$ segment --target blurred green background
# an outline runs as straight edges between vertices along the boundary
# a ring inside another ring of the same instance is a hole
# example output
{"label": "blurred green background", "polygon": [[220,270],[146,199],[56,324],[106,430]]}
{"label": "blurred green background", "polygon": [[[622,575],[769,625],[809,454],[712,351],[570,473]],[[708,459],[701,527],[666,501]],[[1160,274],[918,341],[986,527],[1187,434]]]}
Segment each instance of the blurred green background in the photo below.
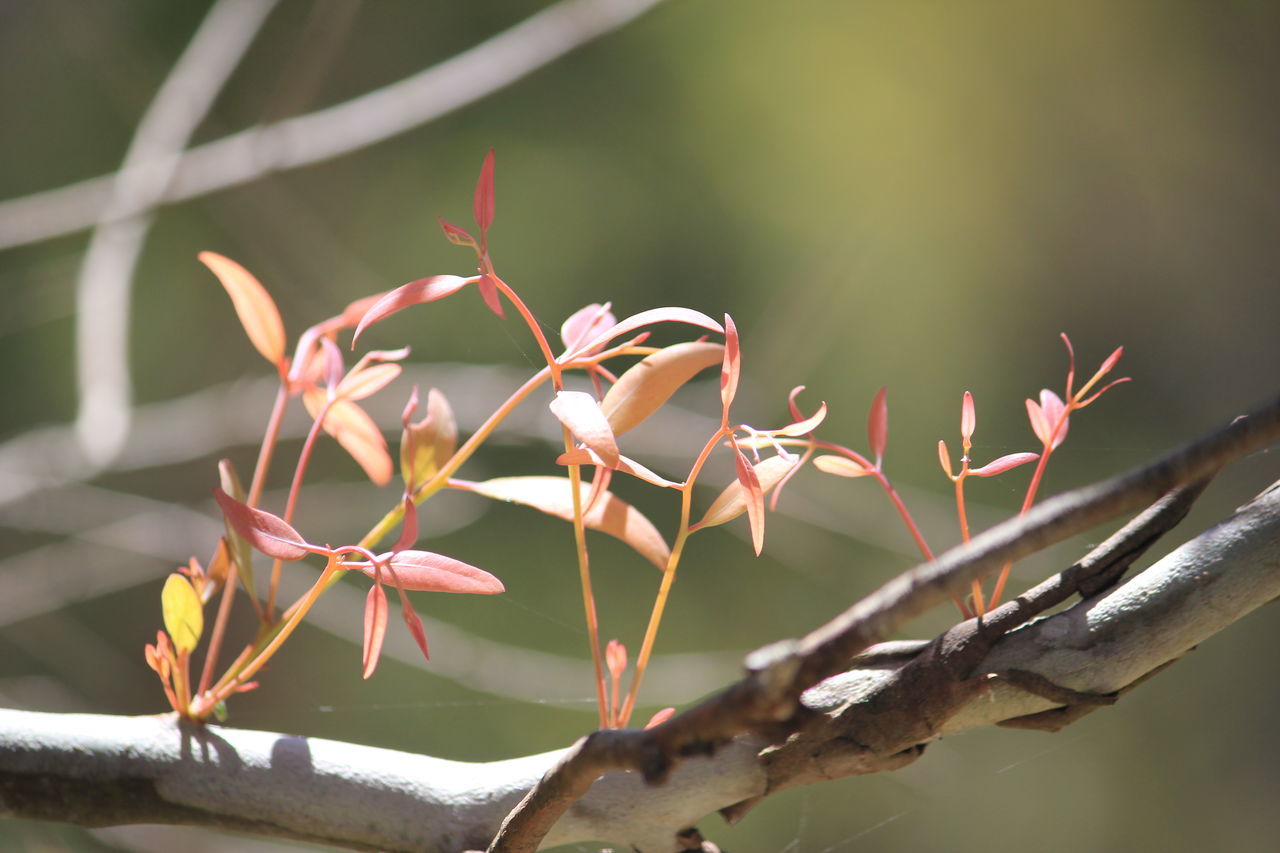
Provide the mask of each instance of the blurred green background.
{"label": "blurred green background", "polygon": [[[267,368],[243,338],[225,295],[194,255],[208,248],[240,260],[272,290],[292,335],[358,297],[433,273],[468,274],[470,256],[441,237],[434,217],[469,224],[471,191],[485,151],[497,148],[497,220],[490,237],[498,267],[551,330],[584,303],[611,299],[620,315],[671,303],[734,316],[743,335],[745,384],[734,415],[760,427],[781,423],[788,389],[804,383],[806,408],[829,401],[826,437],[861,447],[866,405],[881,384],[890,387],[890,468],[938,548],[956,539],[934,444],[955,439],[961,391],[978,398],[978,460],[1033,447],[1021,399],[1062,383],[1064,331],[1088,368],[1124,344],[1120,373],[1135,378],[1074,420],[1046,487],[1055,492],[1136,465],[1272,396],[1280,373],[1280,128],[1273,81],[1280,78],[1280,5],[1262,2],[910,2],[668,0],[632,23],[445,117],[352,154],[160,209],[134,277],[129,355],[144,439],[87,483],[34,480],[43,454],[64,454],[75,409],[74,284],[88,239],[86,230],[0,251],[0,374],[7,390],[0,420],[0,704],[38,709],[153,714],[166,706],[141,652],[158,627],[162,578],[190,553],[206,559],[217,531],[209,493],[221,455],[249,471],[270,398]],[[732,851],[1272,849],[1280,824],[1273,660],[1280,629],[1266,611],[1247,619],[1120,703],[1057,735],[985,730],[938,743],[909,770],[775,796],[734,829],[709,816],[702,831]],[[253,692],[233,704],[230,723],[479,760],[558,748],[595,723],[569,528],[534,512],[444,497],[425,519],[434,548],[494,571],[510,590],[500,598],[418,595],[434,658],[420,662],[402,635],[370,682],[359,679],[360,584],[341,589],[322,625],[299,632]],[[648,706],[691,699],[730,680],[742,652],[815,626],[915,560],[908,541],[869,482],[825,482],[810,473],[784,499],[759,560],[736,528],[693,538],[669,611]],[[207,11],[207,2],[9,0],[0,6],[0,198],[16,198],[115,171],[147,105]],[[542,3],[282,0],[195,135],[194,143],[344,101],[437,63],[528,17]],[[370,347],[414,346],[412,375],[383,393],[379,417],[390,430],[412,380],[444,389],[468,430],[536,365],[538,352],[521,325],[490,316],[473,292],[390,320],[368,337]],[[298,526],[323,542],[359,536],[395,499],[326,445]],[[185,830],[86,831],[49,825],[0,823],[5,850],[250,850],[247,840]],[[593,551],[604,631],[637,649],[657,573],[611,540]],[[547,416],[539,402],[463,475],[552,472]],[[641,459],[676,477],[716,392],[706,385],[628,447]],[[1262,453],[1224,474],[1175,540],[1205,527],[1278,477],[1274,454]],[[984,524],[1017,507],[1025,473],[974,486]],[[1084,539],[1019,569],[1022,585],[1078,555]],[[627,491],[668,532],[677,511],[662,495]],[[921,637],[947,626],[942,611],[914,627]]]}

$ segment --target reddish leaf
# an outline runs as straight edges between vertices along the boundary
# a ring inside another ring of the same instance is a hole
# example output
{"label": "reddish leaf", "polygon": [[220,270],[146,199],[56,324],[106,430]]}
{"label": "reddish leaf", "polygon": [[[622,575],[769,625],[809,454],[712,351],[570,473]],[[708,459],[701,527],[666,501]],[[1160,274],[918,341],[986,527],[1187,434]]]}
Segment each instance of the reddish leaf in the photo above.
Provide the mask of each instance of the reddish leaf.
{"label": "reddish leaf", "polygon": [[1067,412],[1065,404],[1054,392],[1046,389],[1041,391],[1039,406],[1028,400],[1027,410],[1033,430],[1042,443],[1054,450],[1064,441],[1068,431]]}
{"label": "reddish leaf", "polygon": [[974,476],[983,477],[991,477],[1040,458],[1038,453],[1026,452],[1005,455],[977,469],[971,469],[969,473]]}
{"label": "reddish leaf", "polygon": [[340,328],[352,328],[356,327],[371,307],[385,296],[387,292],[381,292],[352,301],[347,305],[341,316]]}
{"label": "reddish leaf", "polygon": [[308,544],[297,531],[282,519],[266,511],[252,507],[234,499],[220,488],[215,487],[212,492],[224,515],[237,532],[255,548],[270,557],[287,561],[294,561],[306,556],[309,550],[323,551]]}
{"label": "reddish leaf", "polygon": [[[940,463],[944,472],[949,478],[954,477],[949,451],[945,441],[939,439],[938,446],[938,455]],[[839,458],[837,457],[823,457],[826,458]]]}
{"label": "reddish leaf", "polygon": [[736,328],[730,316],[725,314],[725,341],[720,382],[720,391],[724,416],[727,420],[729,408],[735,396],[739,380],[741,363],[739,342]]}
{"label": "reddish leaf", "polygon": [[[417,550],[406,550],[379,555],[378,560],[385,567],[389,566],[392,571],[391,576],[401,588],[408,590],[477,594],[496,594],[504,591],[504,586],[497,578],[485,571],[459,560],[433,552]],[[366,562],[354,562],[343,565],[373,577],[376,573],[372,565]],[[387,573],[384,567],[384,578]]]}
{"label": "reddish leaf", "polygon": [[464,229],[458,226],[452,224],[438,217],[438,221],[442,228],[448,240],[456,245],[460,245],[469,246],[475,248],[476,244],[473,237]]}
{"label": "reddish leaf", "polygon": [[366,398],[380,390],[400,375],[402,368],[399,364],[382,363],[354,369],[339,382],[335,393],[337,397],[353,401]]}
{"label": "reddish leaf", "polygon": [[606,666],[615,682],[620,680],[627,666],[627,654],[625,646],[615,639],[611,639],[606,646],[605,654]]}
{"label": "reddish leaf", "polygon": [[735,447],[735,462],[738,483],[742,486],[753,544],[753,548],[757,556],[761,555],[764,539],[764,514],[763,493],[760,482],[753,468],[742,452]]}
{"label": "reddish leaf", "polygon": [[703,313],[687,308],[667,306],[644,311],[626,318],[611,328],[601,333],[578,351],[590,352],[625,334],[648,325],[664,322],[679,322],[697,326],[719,332],[723,332],[721,325]]}
{"label": "reddish leaf", "polygon": [[1096,381],[1104,376],[1112,370],[1123,354],[1124,347],[1118,347],[1104,361],[1099,368],[1094,377],[1094,381]]}
{"label": "reddish leaf", "polygon": [[561,339],[564,344],[566,353],[576,352],[581,344],[607,331],[616,325],[617,321],[610,309],[610,303],[601,304],[593,303],[575,312],[562,325],[560,331]]}
{"label": "reddish leaf", "polygon": [[[643,514],[606,490],[583,517],[585,526],[611,535],[623,541],[659,568],[664,568],[671,552],[661,534]],[[568,521],[574,519],[570,479],[564,477],[544,476],[498,478],[466,485],[467,489],[493,499],[523,504]],[[580,482],[580,499],[584,506],[589,496],[590,484]]]}
{"label": "reddish leaf", "polygon": [[473,211],[475,220],[481,232],[483,242],[485,233],[491,225],[495,214],[494,191],[494,150],[490,149],[483,163],[473,199]]}
{"label": "reddish leaf", "polygon": [[457,291],[467,284],[477,281],[477,277],[464,278],[451,275],[438,275],[407,283],[387,293],[371,306],[360,320],[353,337],[353,344],[367,327],[403,309],[415,305],[435,301],[446,297]]}
{"label": "reddish leaf", "polygon": [[[377,485],[384,485],[390,481],[392,474],[392,465],[385,439],[376,424],[364,410],[354,403],[340,399],[329,404],[322,426],[362,468],[371,481]],[[304,404],[314,418],[324,410],[325,400],[321,392],[311,391],[303,394]]]}
{"label": "reddish leaf", "polygon": [[877,393],[870,408],[867,429],[870,448],[875,459],[877,467],[881,464],[887,443],[887,387],[882,387]]}
{"label": "reddish leaf", "polygon": [[366,599],[363,636],[363,679],[370,678],[377,666],[387,627],[388,604],[386,595],[381,583],[375,583],[370,589]]}
{"label": "reddish leaf", "polygon": [[496,277],[487,274],[480,277],[478,284],[480,292],[487,307],[500,318],[505,317],[498,288]]}
{"label": "reddish leaf", "polygon": [[[712,503],[701,520],[690,528],[694,529],[723,524],[739,516],[748,510],[747,495],[740,481],[736,480],[728,485]],[[762,496],[772,490],[799,462],[799,457],[788,458],[780,455],[766,458],[752,467],[760,487]]]}
{"label": "reddish leaf", "polygon": [[421,620],[409,604],[408,599],[403,598],[402,616],[409,630],[425,659],[429,660],[429,654],[426,636]]}
{"label": "reddish leaf", "polygon": [[849,478],[871,475],[874,471],[844,456],[825,455],[813,458],[813,464],[817,469],[826,473]]}
{"label": "reddish leaf", "polygon": [[329,390],[335,390],[342,379],[345,368],[344,358],[341,351],[329,337],[321,337],[320,343],[323,354],[325,383]]}
{"label": "reddish leaf", "polygon": [[283,363],[285,348],[285,333],[278,309],[265,289],[252,274],[239,264],[217,253],[205,251],[198,254],[198,259],[213,272],[229,295],[241,324],[254,347],[271,363],[278,366]]}
{"label": "reddish leaf", "polygon": [[827,407],[824,400],[814,415],[783,427],[771,432],[777,436],[796,437],[806,435],[816,429],[824,420],[827,413]]}
{"label": "reddish leaf", "polygon": [[675,707],[667,707],[655,713],[646,724],[643,728],[646,730],[654,728],[670,719],[676,712]]}
{"label": "reddish leaf", "polygon": [[1025,400],[1029,422],[1034,434],[1043,445],[1048,445],[1050,438],[1050,429],[1046,421],[1044,413],[1039,404],[1029,398]]}
{"label": "reddish leaf", "polygon": [[405,495],[402,503],[403,517],[401,534],[393,548],[393,552],[403,551],[410,548],[418,539],[418,521],[417,508],[410,496]]}
{"label": "reddish leaf", "polygon": [[[231,523],[229,518],[224,518],[224,529],[226,534],[223,539],[230,551],[229,555],[237,564],[239,577],[246,591],[252,598],[256,596],[256,590],[253,573],[252,558],[252,549],[246,538],[241,535]],[[234,466],[230,460],[224,459],[218,462],[219,484],[223,491],[240,503],[246,503],[246,494]]]}
{"label": "reddish leaf", "polygon": [[964,445],[969,446],[971,442],[973,434],[976,428],[976,412],[973,398],[971,393],[967,391],[963,394],[962,405],[961,434]]}
{"label": "reddish leaf", "polygon": [[600,405],[592,396],[584,392],[572,391],[559,391],[550,405],[550,410],[561,423],[568,428],[579,441],[596,452],[609,468],[616,466],[619,460],[619,452],[613,430]]}
{"label": "reddish leaf", "polygon": [[558,456],[555,463],[563,465],[594,465],[606,470],[614,470],[631,475],[657,486],[668,488],[678,488],[683,484],[665,479],[638,462],[620,454],[618,463],[613,469],[609,469],[598,455],[587,448],[576,448]]}
{"label": "reddish leaf", "polygon": [[600,406],[615,435],[620,435],[643,421],[659,408],[683,385],[699,372],[722,361],[725,349],[722,345],[708,342],[687,342],[669,346],[647,356],[623,373],[605,395]]}

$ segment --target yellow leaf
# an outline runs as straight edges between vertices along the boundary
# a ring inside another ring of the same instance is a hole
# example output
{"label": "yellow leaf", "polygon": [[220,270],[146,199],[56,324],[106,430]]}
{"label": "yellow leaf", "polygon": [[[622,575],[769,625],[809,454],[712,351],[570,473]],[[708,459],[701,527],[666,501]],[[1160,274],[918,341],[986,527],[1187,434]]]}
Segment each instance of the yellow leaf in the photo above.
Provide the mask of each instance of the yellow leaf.
{"label": "yellow leaf", "polygon": [[168,576],[162,592],[162,613],[166,630],[172,639],[174,646],[179,653],[189,653],[195,648],[199,641],[203,628],[202,606],[199,597],[187,579],[181,574],[175,573]]}
{"label": "yellow leaf", "polygon": [[281,365],[285,352],[285,334],[281,317],[273,300],[256,278],[237,262],[216,253],[206,251],[199,253],[198,258],[212,271],[229,294],[238,317],[252,344],[273,365]]}

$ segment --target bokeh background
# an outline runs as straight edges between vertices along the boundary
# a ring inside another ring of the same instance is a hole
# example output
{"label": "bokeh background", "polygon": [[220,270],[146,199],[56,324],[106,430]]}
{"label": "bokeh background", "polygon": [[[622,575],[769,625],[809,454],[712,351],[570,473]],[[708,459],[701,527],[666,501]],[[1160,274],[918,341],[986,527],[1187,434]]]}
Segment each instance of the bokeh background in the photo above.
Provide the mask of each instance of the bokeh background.
{"label": "bokeh background", "polygon": [[[141,651],[158,626],[163,576],[190,553],[206,559],[218,527],[208,494],[222,455],[248,471],[269,404],[268,369],[243,338],[225,295],[194,255],[209,248],[239,259],[270,287],[293,335],[355,298],[428,274],[469,272],[469,255],[440,236],[435,216],[467,224],[476,171],[490,146],[498,153],[494,258],[549,329],[586,302],[612,300],[620,314],[672,303],[736,317],[748,380],[735,414],[762,427],[780,422],[793,384],[831,405],[825,435],[861,447],[866,405],[881,384],[891,389],[890,469],[939,548],[956,539],[933,447],[956,436],[960,392],[971,389],[980,405],[976,458],[1033,448],[1021,400],[1063,382],[1062,331],[1089,367],[1123,344],[1126,384],[1077,418],[1047,483],[1055,491],[1136,465],[1274,395],[1280,368],[1280,128],[1273,81],[1280,78],[1280,7],[1270,3],[666,0],[634,21],[449,114],[357,152],[160,208],[131,283],[129,357],[138,410],[126,452],[96,474],[77,461],[74,335],[77,281],[89,235],[84,228],[0,251],[0,492],[0,704],[36,709],[141,714],[165,710]],[[731,851],[1269,849],[1280,831],[1275,614],[1264,609],[1119,703],[1056,736],[996,730],[947,739],[904,772],[784,793],[731,829],[708,816],[703,832]],[[594,724],[588,665],[568,527],[531,511],[446,497],[425,520],[436,548],[494,571],[510,589],[498,599],[419,595],[434,654],[426,665],[400,636],[373,680],[359,679],[360,584],[345,587],[231,711],[231,723],[483,761],[562,746]],[[869,482],[826,482],[811,474],[797,483],[771,521],[765,556],[753,560],[741,529],[695,536],[672,600],[646,710],[696,697],[730,680],[744,651],[812,628],[915,560],[909,542]],[[142,114],[208,10],[208,2],[8,0],[0,8],[0,199],[19,198],[117,170]],[[453,57],[550,3],[281,0],[194,135],[193,144],[345,101]],[[412,380],[444,389],[469,429],[536,365],[537,350],[518,323],[497,321],[471,292],[386,322],[370,346],[413,345],[411,375],[384,393],[379,415],[390,430]],[[0,822],[0,847],[22,850],[278,850],[282,846],[184,829],[102,830]],[[397,496],[362,483],[358,469],[331,446],[322,452],[298,526],[322,541],[357,537]],[[657,574],[622,548],[600,540],[593,560],[605,632],[637,648]],[[551,471],[548,417],[535,403],[464,473],[473,478]],[[704,385],[630,446],[637,456],[677,476],[716,392]],[[1274,454],[1261,453],[1224,474],[1175,540],[1212,523],[1280,475]],[[1025,474],[973,487],[985,523],[1017,506]],[[1083,539],[1018,569],[1024,585],[1083,550]],[[628,493],[669,531],[676,508],[650,493]],[[920,637],[945,627],[952,614],[939,611],[912,628]]]}

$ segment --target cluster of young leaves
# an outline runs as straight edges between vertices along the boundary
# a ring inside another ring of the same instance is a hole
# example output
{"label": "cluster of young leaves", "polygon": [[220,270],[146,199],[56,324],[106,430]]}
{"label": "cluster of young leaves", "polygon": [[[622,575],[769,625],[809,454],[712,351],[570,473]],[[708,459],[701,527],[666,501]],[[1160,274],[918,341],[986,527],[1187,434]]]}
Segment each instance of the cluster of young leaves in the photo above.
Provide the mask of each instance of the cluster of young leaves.
{"label": "cluster of young leaves", "polygon": [[[602,727],[625,727],[633,712],[688,536],[746,515],[755,553],[764,545],[767,495],[775,506],[786,482],[809,460],[820,472],[843,477],[872,477],[885,491],[927,560],[933,553],[883,469],[889,428],[886,390],[875,395],[867,421],[870,456],[815,437],[828,411],[825,402],[806,417],[795,402],[803,386],[793,389],[788,400],[790,420],[780,428],[760,429],[732,421],[731,410],[742,375],[742,344],[731,316],[717,320],[689,308],[665,306],[617,319],[609,304],[590,304],[561,324],[558,356],[526,302],[496,271],[488,236],[495,217],[493,151],[485,159],[472,202],[478,239],[462,227],[440,220],[446,238],[475,252],[476,275],[434,275],[354,302],[339,315],[305,330],[289,358],[281,315],[264,287],[238,263],[208,251],[199,257],[223,285],[253,346],[275,367],[280,384],[248,491],[229,461],[221,461],[214,496],[227,524],[206,571],[195,558],[167,579],[161,598],[165,629],[145,652],[174,709],[196,721],[220,714],[229,695],[255,687],[252,679],[300,623],[318,597],[346,572],[357,571],[372,579],[364,610],[362,672],[367,679],[376,669],[388,622],[387,583],[397,589],[406,625],[426,657],[427,638],[406,591],[494,594],[504,590],[496,576],[453,557],[417,548],[419,507],[445,488],[527,506],[571,523]],[[444,394],[430,388],[421,420],[419,389],[413,388],[402,411],[398,467],[381,432],[359,403],[397,380],[409,349],[369,351],[347,370],[338,336],[352,332],[351,347],[369,327],[402,310],[442,300],[473,285],[498,318],[512,305],[536,341],[545,363],[461,444],[454,415]],[[399,470],[400,497],[358,543],[333,547],[306,539],[292,525],[306,470],[321,433],[336,440],[376,485],[387,485]],[[627,647],[615,639],[603,646],[591,579],[587,529],[619,538],[660,571],[654,603],[625,695],[622,688],[628,665]],[[625,434],[648,419],[698,374],[718,366],[720,419],[680,480],[667,479],[625,452]],[[563,473],[469,481],[456,475],[504,419],[545,383],[550,385],[549,413],[562,427],[563,449],[553,461]],[[1088,394],[1119,357],[1119,349],[1080,391],[1073,391],[1074,353],[1064,401],[1048,390],[1027,406],[1042,452],[1013,454],[972,469],[968,458],[975,421],[972,396],[963,398],[961,471],[953,474],[945,444],[938,446],[944,468],[955,483],[963,538],[969,538],[962,487],[967,476],[990,477],[1039,458],[1023,511],[1031,505],[1049,457],[1065,436],[1069,414],[1092,403],[1108,387]],[[300,397],[313,422],[299,452],[282,513],[275,514],[259,506],[288,400]],[[647,517],[610,489],[618,474],[676,493],[681,511],[671,543]],[[242,590],[259,618],[256,634],[215,682],[213,678],[236,590]],[[303,596],[277,613],[276,597],[283,565],[314,555],[325,559],[324,571]],[[736,474],[694,521],[694,494],[705,466],[716,451],[729,454]],[[648,346],[649,328],[658,324],[692,327],[723,339],[696,338],[661,347]],[[203,609],[221,592],[199,682],[193,690],[191,657],[204,635]],[[273,560],[265,596],[260,598],[252,570],[255,553]],[[977,585],[970,603],[956,601],[965,615],[982,613],[987,605]],[[585,374],[591,392],[566,388],[566,373]],[[374,550],[399,527],[399,535],[388,551]],[[635,359],[619,373],[613,366],[618,359]],[[998,602],[1008,569],[990,599]]]}

